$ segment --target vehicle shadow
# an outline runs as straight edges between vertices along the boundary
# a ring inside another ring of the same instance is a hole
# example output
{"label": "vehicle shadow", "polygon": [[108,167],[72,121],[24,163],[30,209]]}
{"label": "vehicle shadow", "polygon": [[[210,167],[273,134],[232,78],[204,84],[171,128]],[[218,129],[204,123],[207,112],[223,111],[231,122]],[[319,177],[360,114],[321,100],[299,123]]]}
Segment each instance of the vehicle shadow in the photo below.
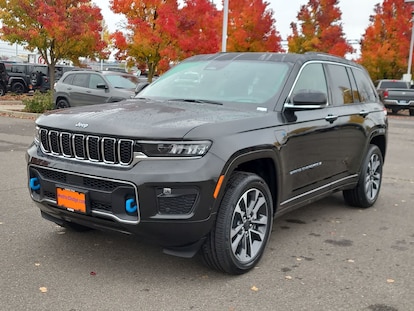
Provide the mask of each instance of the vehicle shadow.
{"label": "vehicle shadow", "polygon": [[[46,233],[44,238],[37,241],[37,248],[47,252],[44,256],[47,261],[47,266],[53,269],[54,266],[68,273],[77,272],[94,275],[104,275],[109,278],[120,277],[136,281],[144,279],[148,282],[156,284],[161,276],[165,278],[202,278],[206,276],[218,280],[224,280],[229,277],[204,266],[199,255],[191,259],[180,258],[164,254],[161,247],[145,243],[135,237],[116,233],[93,230],[85,232],[78,232],[51,224],[51,231]],[[340,195],[337,194],[286,214],[275,220],[269,248],[277,248],[279,244],[284,244],[293,237],[299,239],[303,237],[303,231],[307,224],[311,224],[313,232],[317,228],[326,231],[330,230],[329,225],[348,215],[354,210],[347,208]]]}

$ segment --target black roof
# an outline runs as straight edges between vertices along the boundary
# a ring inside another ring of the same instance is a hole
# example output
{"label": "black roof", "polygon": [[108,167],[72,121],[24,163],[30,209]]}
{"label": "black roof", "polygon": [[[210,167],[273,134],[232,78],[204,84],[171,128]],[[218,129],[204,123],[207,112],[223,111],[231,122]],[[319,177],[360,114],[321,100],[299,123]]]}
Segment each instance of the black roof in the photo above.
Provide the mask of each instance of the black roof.
{"label": "black roof", "polygon": [[194,56],[188,59],[188,61],[201,60],[220,60],[224,61],[239,60],[270,61],[296,63],[303,63],[314,60],[329,61],[336,62],[352,66],[362,67],[360,65],[354,62],[341,57],[335,56],[330,54],[318,52],[308,52],[303,54],[289,53],[258,52],[222,52],[224,53],[211,54],[207,54]]}

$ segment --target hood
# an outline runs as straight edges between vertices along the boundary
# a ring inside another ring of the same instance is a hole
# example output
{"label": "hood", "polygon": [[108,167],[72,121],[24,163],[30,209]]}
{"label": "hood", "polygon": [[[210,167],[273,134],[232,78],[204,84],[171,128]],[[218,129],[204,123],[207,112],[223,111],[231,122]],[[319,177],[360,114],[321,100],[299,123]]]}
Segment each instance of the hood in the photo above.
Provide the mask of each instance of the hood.
{"label": "hood", "polygon": [[[237,123],[241,120],[263,117],[267,113],[253,110],[236,110],[229,107],[213,104],[146,100],[132,99],[115,103],[85,106],[74,108],[51,111],[39,117],[36,122],[39,126],[63,130],[93,134],[115,135],[124,137],[157,139],[162,138],[181,139],[197,127],[197,136],[203,136],[203,130],[208,131],[204,134],[210,136],[232,128],[228,123]],[[257,128],[257,122],[251,121],[252,125]],[[242,127],[246,130],[246,126]]]}

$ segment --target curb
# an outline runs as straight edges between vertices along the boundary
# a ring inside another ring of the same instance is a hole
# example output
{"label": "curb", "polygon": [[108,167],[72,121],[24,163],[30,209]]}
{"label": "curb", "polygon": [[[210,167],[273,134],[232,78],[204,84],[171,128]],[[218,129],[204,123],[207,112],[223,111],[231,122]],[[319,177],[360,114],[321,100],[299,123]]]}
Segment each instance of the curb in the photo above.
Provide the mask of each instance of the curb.
{"label": "curb", "polygon": [[19,118],[26,119],[33,119],[33,120],[37,118],[42,114],[38,113],[33,113],[17,111],[9,110],[4,110],[0,108],[0,115],[3,116]]}

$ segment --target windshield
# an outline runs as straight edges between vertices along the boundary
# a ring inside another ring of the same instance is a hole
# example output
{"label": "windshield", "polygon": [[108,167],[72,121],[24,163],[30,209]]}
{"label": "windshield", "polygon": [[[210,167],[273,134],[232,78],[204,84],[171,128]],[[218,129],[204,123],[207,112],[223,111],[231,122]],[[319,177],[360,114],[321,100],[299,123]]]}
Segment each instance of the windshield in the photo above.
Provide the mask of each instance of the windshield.
{"label": "windshield", "polygon": [[104,75],[114,88],[136,89],[135,88],[138,82],[138,78],[132,75],[126,74],[125,75],[115,74],[111,75],[111,74]]}
{"label": "windshield", "polygon": [[170,70],[149,86],[139,93],[138,97],[150,97],[163,98],[173,100],[192,100],[209,102],[217,102],[224,103],[228,102],[235,103],[262,104],[268,101],[276,95],[280,90],[289,70],[288,63],[238,60],[215,60],[213,61],[197,61],[183,62]]}

